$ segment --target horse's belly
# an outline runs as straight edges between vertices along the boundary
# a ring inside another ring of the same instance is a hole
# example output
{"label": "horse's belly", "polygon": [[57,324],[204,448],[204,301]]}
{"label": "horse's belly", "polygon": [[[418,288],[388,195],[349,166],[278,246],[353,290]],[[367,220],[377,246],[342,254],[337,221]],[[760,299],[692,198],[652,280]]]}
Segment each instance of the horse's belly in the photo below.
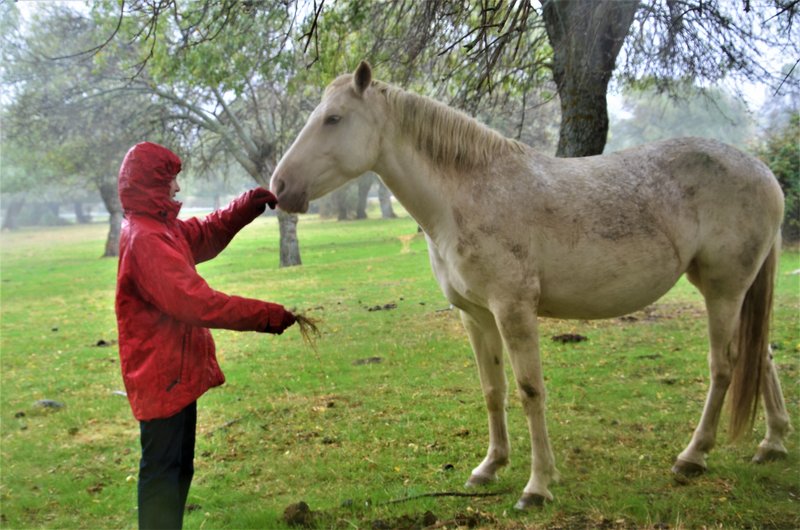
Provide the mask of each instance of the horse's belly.
{"label": "horse's belly", "polygon": [[541,292],[539,304],[539,314],[543,316],[570,319],[595,319],[617,317],[640,309],[656,301],[672,288],[684,271],[684,267],[674,259],[652,259],[654,256],[643,256],[633,262],[629,261],[625,266],[614,265],[609,266],[604,259],[583,262],[587,266],[561,266],[557,272],[545,274],[540,278]]}
{"label": "horse's belly", "polygon": [[666,286],[662,285],[656,288],[634,291],[621,290],[615,293],[582,293],[557,293],[540,300],[539,309],[539,316],[567,319],[598,319],[618,317],[638,310],[656,301],[668,291],[675,283],[671,283]]}

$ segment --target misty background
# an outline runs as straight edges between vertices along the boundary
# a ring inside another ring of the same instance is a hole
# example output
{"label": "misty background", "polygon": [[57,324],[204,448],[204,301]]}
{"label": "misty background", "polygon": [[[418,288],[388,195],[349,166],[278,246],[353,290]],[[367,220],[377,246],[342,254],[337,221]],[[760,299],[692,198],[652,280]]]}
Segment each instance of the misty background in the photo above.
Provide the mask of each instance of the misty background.
{"label": "misty background", "polygon": [[[3,59],[0,128],[0,214],[4,230],[78,223],[109,223],[110,231],[105,255],[115,255],[114,231],[123,216],[116,195],[116,172],[127,148],[142,140],[156,141],[176,151],[185,162],[180,178],[183,217],[208,213],[248,188],[267,184],[272,170],[320,98],[322,89],[336,75],[352,70],[362,58],[371,61],[377,78],[439,99],[546,154],[566,156],[606,153],[665,138],[690,135],[714,138],[760,156],[775,170],[787,195],[787,210],[797,215],[800,82],[796,1],[784,0],[744,1],[658,1],[642,4],[628,0],[587,0],[583,2],[492,2],[473,5],[444,0],[417,3],[344,0],[325,2],[200,1],[193,3],[102,0],[95,2],[4,2],[0,8]],[[373,174],[315,203],[313,212],[342,220],[394,215],[387,191]],[[281,239],[291,240],[298,218],[281,214]],[[281,264],[299,264],[299,249],[296,257]],[[576,119],[587,120],[570,130]]]}

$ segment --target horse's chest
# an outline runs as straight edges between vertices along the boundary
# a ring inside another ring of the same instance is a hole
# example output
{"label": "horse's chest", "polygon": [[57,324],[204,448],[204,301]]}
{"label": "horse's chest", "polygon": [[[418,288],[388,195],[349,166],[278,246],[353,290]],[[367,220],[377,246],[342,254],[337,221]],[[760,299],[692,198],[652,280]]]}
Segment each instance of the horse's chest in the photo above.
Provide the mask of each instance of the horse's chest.
{"label": "horse's chest", "polygon": [[429,237],[428,247],[431,264],[434,275],[448,300],[456,306],[462,306],[464,302],[477,305],[485,306],[487,301],[489,284],[494,282],[493,274],[489,274],[485,263],[486,258],[481,248],[457,237],[443,245],[434,243]]}

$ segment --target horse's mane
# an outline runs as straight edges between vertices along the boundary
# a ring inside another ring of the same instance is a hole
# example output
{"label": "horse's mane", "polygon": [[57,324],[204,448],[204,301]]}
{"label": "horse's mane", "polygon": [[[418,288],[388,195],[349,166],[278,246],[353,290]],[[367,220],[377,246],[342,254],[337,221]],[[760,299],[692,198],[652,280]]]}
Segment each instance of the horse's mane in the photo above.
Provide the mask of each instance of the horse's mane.
{"label": "horse's mane", "polygon": [[512,152],[521,152],[524,147],[520,142],[507,138],[464,113],[428,97],[412,93],[382,82],[375,81],[372,88],[377,89],[384,93],[390,109],[397,121],[402,132],[412,138],[417,148],[428,156],[433,164],[441,168],[453,168],[459,170],[464,170],[487,166],[497,156]]}

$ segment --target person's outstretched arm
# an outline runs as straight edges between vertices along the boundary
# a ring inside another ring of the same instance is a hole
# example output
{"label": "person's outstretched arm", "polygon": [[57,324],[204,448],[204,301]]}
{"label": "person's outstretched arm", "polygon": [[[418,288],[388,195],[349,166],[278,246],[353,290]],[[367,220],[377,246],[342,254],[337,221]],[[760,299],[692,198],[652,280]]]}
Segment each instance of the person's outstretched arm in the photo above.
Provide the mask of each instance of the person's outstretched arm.
{"label": "person's outstretched arm", "polygon": [[264,301],[236,296],[231,296],[211,288],[165,235],[150,234],[137,239],[131,262],[132,277],[138,278],[137,287],[143,299],[161,311],[180,321],[199,327],[220,328],[242,331],[256,331],[280,334],[295,322],[295,317],[281,305]]}
{"label": "person's outstretched arm", "polygon": [[226,207],[215,211],[202,219],[193,218],[179,223],[192,250],[196,264],[216,257],[226,247],[238,232],[264,212],[268,205],[273,210],[278,202],[275,196],[268,190],[258,187],[244,193],[235,199]]}

